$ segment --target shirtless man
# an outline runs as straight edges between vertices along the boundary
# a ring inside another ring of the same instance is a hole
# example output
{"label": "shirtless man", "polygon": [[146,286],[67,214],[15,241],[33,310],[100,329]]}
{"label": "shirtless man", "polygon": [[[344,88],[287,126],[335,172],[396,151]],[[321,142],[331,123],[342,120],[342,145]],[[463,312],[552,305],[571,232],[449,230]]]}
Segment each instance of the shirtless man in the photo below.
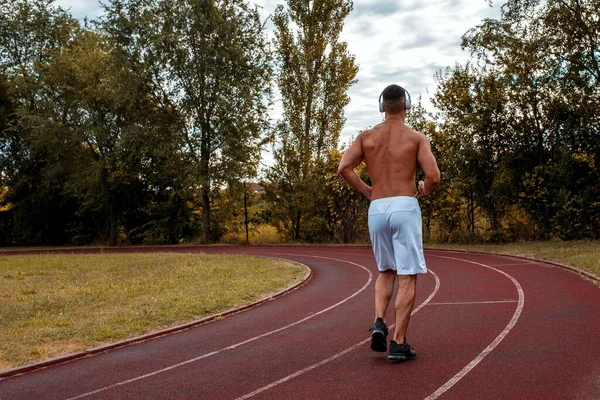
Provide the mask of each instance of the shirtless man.
{"label": "shirtless man", "polygon": [[[415,299],[417,275],[427,273],[423,252],[421,211],[416,198],[416,194],[429,195],[440,182],[440,173],[427,137],[404,124],[407,110],[410,106],[410,99],[399,85],[390,85],[384,89],[379,99],[381,112],[385,112],[384,122],[360,134],[343,156],[338,171],[345,181],[371,201],[368,218],[369,230],[375,257],[380,273],[375,284],[375,322],[371,331],[371,349],[380,352],[387,352],[387,337],[386,312],[393,293],[394,283],[398,279],[398,291],[395,303],[396,327],[390,346],[388,359],[393,362],[409,360],[416,358],[416,352],[406,341],[405,336]],[[372,184],[372,188],[361,180],[353,169],[365,159]],[[417,188],[414,181],[418,162],[425,174],[425,181],[420,181]]]}

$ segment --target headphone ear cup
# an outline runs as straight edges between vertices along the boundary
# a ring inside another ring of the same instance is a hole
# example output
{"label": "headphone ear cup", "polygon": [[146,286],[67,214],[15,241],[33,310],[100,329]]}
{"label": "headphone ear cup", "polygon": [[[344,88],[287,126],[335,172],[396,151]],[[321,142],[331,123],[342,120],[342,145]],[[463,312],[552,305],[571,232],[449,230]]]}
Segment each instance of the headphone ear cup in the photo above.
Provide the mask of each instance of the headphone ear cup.
{"label": "headphone ear cup", "polygon": [[406,97],[405,104],[405,106],[407,110],[411,108],[411,101],[410,97]]}
{"label": "headphone ear cup", "polygon": [[384,106],[382,102],[380,100],[379,103],[379,112],[382,113],[384,112]]}

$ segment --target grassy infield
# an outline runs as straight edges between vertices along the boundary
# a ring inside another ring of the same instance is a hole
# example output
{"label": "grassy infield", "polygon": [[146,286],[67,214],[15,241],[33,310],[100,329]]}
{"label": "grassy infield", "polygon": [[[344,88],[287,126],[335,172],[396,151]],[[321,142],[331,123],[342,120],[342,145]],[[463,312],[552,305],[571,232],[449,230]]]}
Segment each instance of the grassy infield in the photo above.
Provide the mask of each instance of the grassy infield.
{"label": "grassy infield", "polygon": [[[168,254],[104,254],[92,255],[0,256],[0,370],[78,351],[219,313],[230,308],[252,302],[298,282],[306,272],[302,267],[288,262],[236,255]],[[600,242],[537,242],[503,245],[452,246],[439,244],[431,247],[485,251],[531,256],[563,263],[584,269],[600,277]]]}
{"label": "grassy infield", "polygon": [[68,255],[0,256],[0,370],[86,349],[215,314],[231,308],[252,302],[299,282],[305,274],[305,269],[297,264],[283,261],[236,255],[172,254],[104,254],[100,255]]}

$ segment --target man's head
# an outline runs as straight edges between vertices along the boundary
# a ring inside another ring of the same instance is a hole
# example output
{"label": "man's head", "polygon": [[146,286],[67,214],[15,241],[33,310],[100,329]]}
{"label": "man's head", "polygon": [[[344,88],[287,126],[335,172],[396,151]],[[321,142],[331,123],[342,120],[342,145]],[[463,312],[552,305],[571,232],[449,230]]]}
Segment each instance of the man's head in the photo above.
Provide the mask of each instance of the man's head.
{"label": "man's head", "polygon": [[389,114],[399,114],[406,109],[410,108],[410,98],[407,99],[407,92],[401,87],[397,85],[393,84],[386,87],[383,91],[380,97],[380,102],[383,106],[383,110],[379,111],[384,111]]}

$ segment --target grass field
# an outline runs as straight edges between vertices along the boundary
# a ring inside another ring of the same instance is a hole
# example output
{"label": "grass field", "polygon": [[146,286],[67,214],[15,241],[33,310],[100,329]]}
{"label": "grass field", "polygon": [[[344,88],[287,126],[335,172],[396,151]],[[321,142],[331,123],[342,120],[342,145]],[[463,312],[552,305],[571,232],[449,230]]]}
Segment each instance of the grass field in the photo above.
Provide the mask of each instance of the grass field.
{"label": "grass field", "polygon": [[86,349],[216,314],[225,310],[255,301],[297,283],[305,275],[305,269],[297,264],[284,261],[237,255],[171,254],[103,254],[99,255],[64,255],[0,256],[0,370]]}
{"label": "grass field", "polygon": [[567,242],[524,242],[496,245],[451,245],[429,244],[426,247],[434,248],[468,250],[500,253],[510,255],[517,255],[533,257],[550,261],[558,262],[582,269],[600,277],[600,241],[569,241]]}

